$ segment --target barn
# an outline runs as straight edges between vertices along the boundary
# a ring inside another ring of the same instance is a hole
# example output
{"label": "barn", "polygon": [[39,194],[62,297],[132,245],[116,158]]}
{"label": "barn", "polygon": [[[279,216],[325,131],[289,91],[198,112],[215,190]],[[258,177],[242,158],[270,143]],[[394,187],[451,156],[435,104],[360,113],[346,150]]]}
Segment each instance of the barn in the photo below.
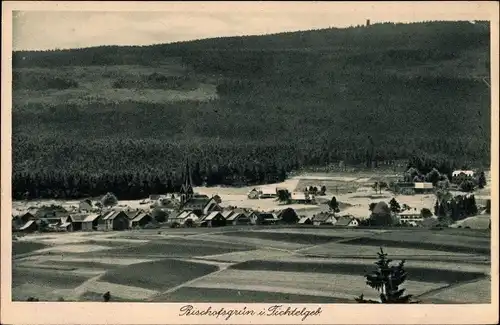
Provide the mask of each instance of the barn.
{"label": "barn", "polygon": [[215,211],[213,212],[212,212],[206,216],[200,219],[199,219],[198,223],[203,227],[218,227],[225,226],[226,224],[226,220],[219,211]]}
{"label": "barn", "polygon": [[100,230],[110,231],[113,230],[125,230],[129,228],[129,219],[127,215],[124,211],[118,210],[119,211],[113,210],[104,215],[100,220],[98,226]]}
{"label": "barn", "polygon": [[150,223],[154,220],[153,219],[151,215],[144,212],[139,212],[130,222],[130,227],[133,228],[137,227],[141,227],[141,228]]}

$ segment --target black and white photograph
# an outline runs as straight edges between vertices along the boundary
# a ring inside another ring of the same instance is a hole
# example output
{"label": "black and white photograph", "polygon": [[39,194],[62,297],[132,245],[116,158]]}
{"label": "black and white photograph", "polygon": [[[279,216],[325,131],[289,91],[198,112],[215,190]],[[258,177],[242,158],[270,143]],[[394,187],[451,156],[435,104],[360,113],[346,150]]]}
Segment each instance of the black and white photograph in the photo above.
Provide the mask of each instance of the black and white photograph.
{"label": "black and white photograph", "polygon": [[[103,3],[103,9],[91,2],[51,4],[41,1],[32,7],[11,1],[9,51],[2,54],[2,98],[2,276],[2,286],[9,281],[8,301],[30,307],[46,303],[96,303],[100,311],[115,305],[125,310],[134,303],[175,303],[176,322],[193,322],[189,316],[210,317],[200,321],[241,322],[245,317],[271,316],[261,322],[281,322],[275,317],[285,316],[298,323],[328,322],[327,305],[348,304],[364,308],[378,304],[461,306],[498,304],[498,245],[493,242],[498,231],[498,51],[492,32],[498,37],[498,2],[461,3],[476,13],[452,9],[460,3],[428,4],[405,3],[289,2],[211,2]],[[9,76],[4,76],[4,62],[9,63]],[[396,322],[407,322],[401,314]]]}

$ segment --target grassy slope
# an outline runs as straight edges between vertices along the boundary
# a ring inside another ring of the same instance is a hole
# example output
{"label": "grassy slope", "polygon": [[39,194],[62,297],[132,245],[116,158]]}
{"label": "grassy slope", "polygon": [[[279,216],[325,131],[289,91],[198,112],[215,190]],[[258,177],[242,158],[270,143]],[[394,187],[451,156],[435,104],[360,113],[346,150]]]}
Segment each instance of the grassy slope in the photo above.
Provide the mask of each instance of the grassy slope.
{"label": "grassy slope", "polygon": [[[15,170],[44,169],[50,168],[95,171],[137,168],[161,168],[167,163],[176,164],[185,146],[191,147],[193,156],[213,162],[234,159],[248,161],[247,156],[257,157],[241,145],[261,147],[272,144],[295,144],[298,155],[327,150],[345,150],[363,155],[367,135],[372,136],[385,155],[406,156],[416,148],[456,157],[479,159],[489,156],[483,151],[489,147],[489,89],[476,77],[489,76],[489,31],[483,24],[438,23],[373,25],[368,28],[334,29],[256,37],[225,38],[147,47],[103,47],[71,51],[35,53],[29,52],[14,53],[14,105],[13,126]],[[65,89],[48,89],[56,78],[77,82],[78,86]],[[210,143],[229,148],[238,148],[239,153],[219,151],[207,150]],[[144,155],[150,156],[147,167],[136,160]],[[289,160],[290,152],[275,153],[282,160]],[[115,89],[112,84],[122,80],[127,88]],[[165,82],[151,81],[154,73],[161,75]],[[180,82],[172,84],[168,78],[180,78]]]}

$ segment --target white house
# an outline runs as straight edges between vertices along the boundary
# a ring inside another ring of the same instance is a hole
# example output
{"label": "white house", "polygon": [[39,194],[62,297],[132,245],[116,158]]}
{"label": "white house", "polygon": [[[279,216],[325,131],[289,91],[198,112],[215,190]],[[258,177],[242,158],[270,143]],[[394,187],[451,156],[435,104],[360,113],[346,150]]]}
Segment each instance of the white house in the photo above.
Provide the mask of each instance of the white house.
{"label": "white house", "polygon": [[420,212],[418,210],[414,209],[410,210],[404,211],[398,214],[398,217],[401,223],[406,223],[408,224],[413,223],[417,223],[423,221],[424,219]]}
{"label": "white house", "polygon": [[334,225],[337,223],[337,219],[333,213],[323,212],[313,216],[312,221],[313,225],[322,225],[326,224],[330,225]]}
{"label": "white house", "polygon": [[452,172],[452,177],[456,177],[462,174],[464,174],[468,177],[473,177],[475,173],[471,170],[457,170]]}
{"label": "white house", "polygon": [[271,188],[267,187],[265,188],[261,188],[259,198],[262,199],[271,198],[275,198],[278,196],[276,190],[276,188]]}
{"label": "white house", "polygon": [[352,227],[356,227],[359,226],[359,221],[355,218],[351,216],[341,216],[343,217],[339,217],[337,221],[336,226]]}

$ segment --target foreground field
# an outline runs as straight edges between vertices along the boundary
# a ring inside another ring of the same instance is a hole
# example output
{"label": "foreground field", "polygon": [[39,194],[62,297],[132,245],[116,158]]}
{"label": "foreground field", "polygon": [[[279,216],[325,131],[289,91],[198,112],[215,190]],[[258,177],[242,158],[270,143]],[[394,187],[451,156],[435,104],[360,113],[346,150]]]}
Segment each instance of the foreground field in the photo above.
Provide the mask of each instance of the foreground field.
{"label": "foreground field", "polygon": [[[454,229],[433,232],[429,230],[403,230],[331,229],[268,227],[246,227],[242,226],[214,229],[178,229],[129,231],[108,233],[75,233],[26,236],[14,242],[12,284],[13,299],[22,301],[32,296],[44,301],[101,301],[103,292],[111,291],[112,301],[198,302],[209,301],[229,302],[352,303],[359,293],[376,300],[378,294],[365,284],[364,275],[374,269],[373,263],[380,245],[395,259],[407,258],[408,280],[406,284],[407,291],[423,302],[450,303],[480,303],[490,301],[490,278],[489,233],[474,230]],[[481,295],[474,289],[477,283]]]}

